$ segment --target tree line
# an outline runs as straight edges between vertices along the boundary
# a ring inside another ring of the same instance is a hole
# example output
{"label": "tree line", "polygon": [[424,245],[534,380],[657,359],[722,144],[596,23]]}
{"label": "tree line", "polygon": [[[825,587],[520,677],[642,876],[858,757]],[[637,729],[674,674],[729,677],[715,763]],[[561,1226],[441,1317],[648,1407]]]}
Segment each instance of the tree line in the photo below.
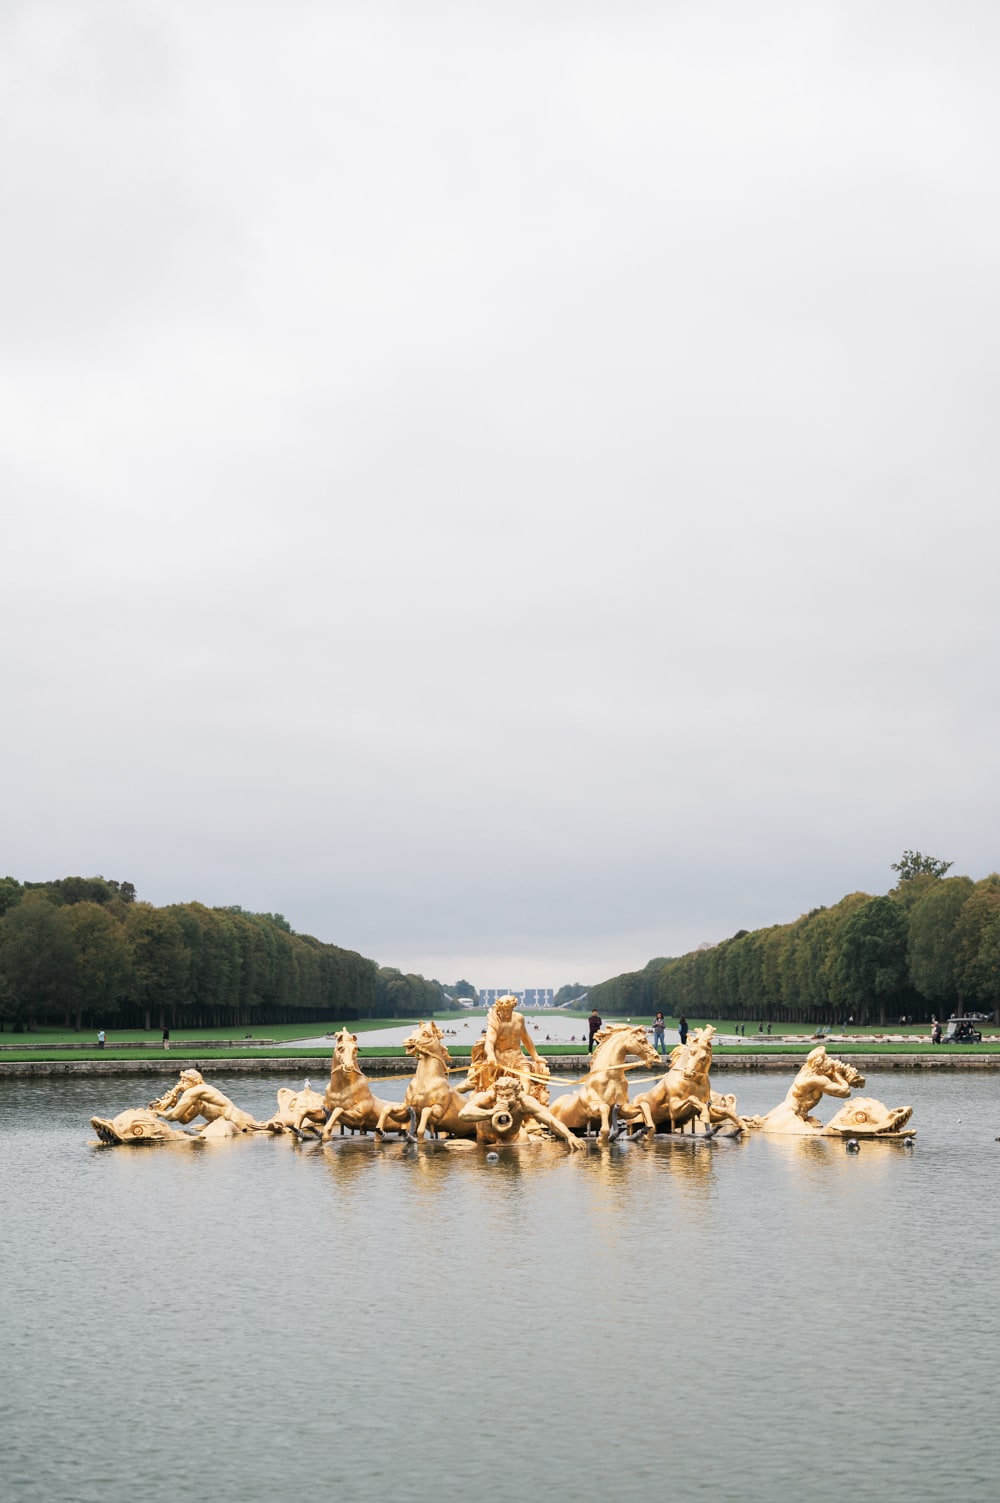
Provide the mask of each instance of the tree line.
{"label": "tree line", "polygon": [[908,850],[891,869],[899,875],[896,886],[884,896],[853,892],[831,907],[815,908],[793,922],[752,931],[741,930],[723,942],[679,957],[653,960],[643,970],[620,975],[591,989],[590,997],[601,1011],[640,1015],[661,1010],[667,1015],[755,1022],[887,1024],[908,1016],[925,1023],[931,1016],[982,1010],[996,1019],[1000,1010],[1000,874],[975,881],[966,876],[946,876],[952,864]]}
{"label": "tree line", "polygon": [[158,907],[138,900],[133,884],[99,877],[70,877],[39,883],[0,878],[0,1027],[31,1030],[43,1022],[77,1029],[114,1026],[122,1029],[236,1027],[289,1022],[349,1021],[364,1016],[418,1016],[448,1005],[448,992],[440,983],[383,966],[354,952],[293,931],[282,914],[247,912],[238,905],[213,909],[195,901]]}

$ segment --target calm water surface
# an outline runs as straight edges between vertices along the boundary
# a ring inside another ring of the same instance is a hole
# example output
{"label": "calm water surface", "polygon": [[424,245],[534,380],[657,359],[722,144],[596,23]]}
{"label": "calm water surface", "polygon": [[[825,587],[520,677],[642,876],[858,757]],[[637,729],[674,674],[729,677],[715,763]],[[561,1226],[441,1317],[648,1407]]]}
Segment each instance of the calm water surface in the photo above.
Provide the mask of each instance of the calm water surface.
{"label": "calm water surface", "polygon": [[[262,1503],[305,1497],[402,1502],[473,1497],[723,1500],[978,1500],[1000,1489],[997,1425],[997,1181],[1000,1165],[1000,1081],[994,1075],[870,1075],[866,1094],[915,1107],[916,1149],[870,1144],[853,1156],[841,1144],[753,1136],[743,1141],[617,1145],[571,1156],[560,1146],[504,1151],[491,1167],[480,1151],[339,1140],[328,1148],[261,1137],[196,1148],[112,1149],[94,1146],[88,1117],[143,1104],[164,1088],[164,1077],[0,1081],[0,1313],[5,1367],[0,1403],[0,1483],[16,1503],[145,1503],[196,1498]],[[745,1112],[764,1111],[781,1099],[791,1076],[718,1076]],[[212,1075],[214,1082],[260,1117],[273,1111],[279,1076]],[[394,1080],[379,1092],[398,1099],[404,1084]]]}

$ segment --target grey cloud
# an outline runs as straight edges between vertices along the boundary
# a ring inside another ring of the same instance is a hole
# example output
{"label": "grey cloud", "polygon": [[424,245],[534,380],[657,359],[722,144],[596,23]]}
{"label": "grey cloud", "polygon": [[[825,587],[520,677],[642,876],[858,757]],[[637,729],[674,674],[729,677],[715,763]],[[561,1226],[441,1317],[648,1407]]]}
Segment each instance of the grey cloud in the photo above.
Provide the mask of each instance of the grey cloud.
{"label": "grey cloud", "polygon": [[889,861],[916,844],[978,877],[992,868],[996,510],[993,498],[997,222],[990,196],[998,25],[991,7],[889,7],[516,5],[493,11],[377,4],[174,8],[118,3],[81,22],[75,6],[20,7],[6,21],[3,72],[22,125],[22,150],[0,167],[5,215],[2,478],[8,502],[0,576],[16,635],[5,660],[7,866],[26,878],[104,869],[159,903],[193,897],[285,912],[293,925],[401,965],[493,984],[588,980],[890,882]]}

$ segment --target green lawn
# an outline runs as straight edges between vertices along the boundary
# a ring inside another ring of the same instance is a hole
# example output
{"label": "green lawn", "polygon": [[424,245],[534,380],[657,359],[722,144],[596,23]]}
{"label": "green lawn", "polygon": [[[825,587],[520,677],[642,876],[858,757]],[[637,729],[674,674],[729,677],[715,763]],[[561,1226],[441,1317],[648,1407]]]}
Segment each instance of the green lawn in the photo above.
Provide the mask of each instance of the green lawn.
{"label": "green lawn", "polygon": [[[254,1038],[265,1038],[279,1043],[307,1037],[319,1037],[336,1032],[345,1027],[358,1034],[390,1027],[416,1026],[417,1019],[395,1018],[391,1019],[368,1018],[345,1023],[341,1019],[312,1024],[306,1023],[275,1024],[245,1028],[237,1026],[199,1029],[186,1027],[183,1023],[171,1027],[172,1041],[184,1041],[241,1040],[247,1032]],[[96,1030],[77,1031],[43,1024],[34,1032],[0,1031],[0,1045],[19,1045],[33,1050],[54,1044],[82,1044],[96,1040]],[[107,1039],[106,1053],[111,1051],[116,1043],[146,1043],[152,1048],[161,1049],[161,1030],[115,1029],[112,1024],[105,1027]]]}
{"label": "green lawn", "polygon": [[[172,1029],[171,1051],[180,1059],[219,1061],[248,1058],[302,1058],[328,1061],[333,1042],[310,1050],[294,1043],[295,1039],[324,1037],[346,1026],[361,1037],[361,1056],[370,1059],[397,1057],[405,1053],[401,1046],[364,1046],[363,1035],[379,1029],[415,1026],[417,1019],[369,1018],[345,1024],[335,1018],[323,1023],[276,1024],[248,1030],[255,1038],[273,1040],[271,1044],[244,1045],[240,1028],[187,1029],[180,1025]],[[108,1042],[104,1051],[97,1048],[94,1035],[45,1025],[33,1033],[0,1032],[0,1061],[119,1060],[141,1064],[144,1060],[164,1058],[159,1029],[152,1031],[107,1029]],[[894,1055],[924,1053],[947,1055],[1000,1053],[1000,1038],[987,1023],[983,1044],[931,1046],[926,1025],[846,1028],[846,1037],[828,1041],[830,1051],[842,1055],[857,1053]],[[809,1025],[789,1025],[780,1032],[775,1026],[769,1041],[748,1023],[745,1043],[734,1045],[716,1043],[715,1051],[718,1056],[781,1052],[804,1055],[817,1042]],[[541,1044],[537,1045],[542,1056],[580,1055],[583,1044]],[[435,1015],[439,1024],[486,1019],[484,1009]],[[445,1040],[455,1054],[466,1053],[474,1038]],[[718,1035],[733,1034],[736,1024],[730,1020],[711,1020]],[[48,1046],[67,1043],[87,1046],[73,1049],[54,1049]],[[114,1046],[124,1043],[143,1044],[126,1050]],[[703,1020],[691,1018],[690,1028],[703,1026]],[[588,1014],[559,1012],[581,1020]],[[604,1021],[627,1022],[623,1015]],[[221,1041],[232,1040],[232,1048],[221,1047]],[[676,1028],[676,1019],[668,1019],[668,1028]],[[649,1025],[651,1019],[629,1019]]]}

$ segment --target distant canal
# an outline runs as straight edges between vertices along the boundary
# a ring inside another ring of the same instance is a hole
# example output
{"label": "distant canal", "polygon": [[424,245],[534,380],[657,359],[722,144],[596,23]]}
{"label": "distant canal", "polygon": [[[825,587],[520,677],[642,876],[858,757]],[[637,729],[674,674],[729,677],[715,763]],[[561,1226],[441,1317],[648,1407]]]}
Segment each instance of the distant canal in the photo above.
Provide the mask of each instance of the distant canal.
{"label": "distant canal", "polygon": [[[864,1094],[915,1107],[916,1148],[873,1143],[850,1155],[840,1142],[780,1139],[616,1145],[571,1156],[562,1146],[503,1151],[492,1165],[483,1152],[337,1139],[329,1148],[261,1137],[196,1148],[96,1148],[88,1118],[144,1104],[164,1087],[163,1077],[0,1079],[0,1470],[5,1496],[19,1503],[283,1503],[287,1500],[400,1503],[461,1499],[739,1500],[743,1503],[981,1500],[1000,1487],[996,1389],[1000,1084],[995,1074],[871,1074]],[[746,1114],[780,1101],[792,1074],[719,1075]],[[272,1112],[281,1078],[218,1073],[209,1077],[258,1117]],[[379,1093],[398,1099],[404,1083],[386,1080]]]}

